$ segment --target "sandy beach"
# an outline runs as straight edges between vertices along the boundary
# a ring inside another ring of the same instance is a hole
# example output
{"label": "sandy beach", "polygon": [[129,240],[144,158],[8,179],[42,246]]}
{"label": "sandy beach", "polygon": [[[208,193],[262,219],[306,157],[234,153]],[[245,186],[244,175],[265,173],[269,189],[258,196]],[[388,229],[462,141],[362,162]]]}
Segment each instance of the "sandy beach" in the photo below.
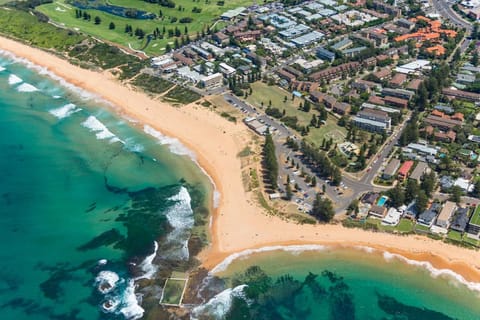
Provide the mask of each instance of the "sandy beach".
{"label": "sandy beach", "polygon": [[201,106],[193,105],[177,108],[150,98],[146,94],[129,89],[107,73],[100,73],[79,68],[53,55],[8,39],[0,37],[0,49],[6,50],[46,68],[69,82],[90,92],[94,93],[115,105],[119,113],[151,126],[164,134],[177,138],[195,153],[199,163],[213,179],[221,196],[219,207],[213,212],[212,235],[212,244],[199,255],[205,268],[213,268],[230,254],[248,249],[277,245],[317,244],[347,246],[366,246],[399,254],[413,260],[428,261],[435,267],[441,269],[451,269],[470,281],[480,282],[480,252],[453,246],[421,236],[398,236],[389,234],[369,232],[358,229],[348,229],[338,225],[299,225],[284,221],[279,218],[265,215],[244,190],[240,170],[241,164],[237,154],[245,146],[250,134],[242,123],[234,124],[225,120],[218,115]]}

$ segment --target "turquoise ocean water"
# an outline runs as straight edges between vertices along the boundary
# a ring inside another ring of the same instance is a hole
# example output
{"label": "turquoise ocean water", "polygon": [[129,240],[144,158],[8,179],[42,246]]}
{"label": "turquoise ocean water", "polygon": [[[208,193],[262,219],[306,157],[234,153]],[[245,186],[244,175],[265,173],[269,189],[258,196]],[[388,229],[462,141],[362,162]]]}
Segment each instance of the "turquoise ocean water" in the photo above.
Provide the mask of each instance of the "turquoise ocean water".
{"label": "turquoise ocean water", "polygon": [[176,262],[189,260],[187,241],[194,222],[192,207],[209,206],[212,190],[209,180],[189,158],[189,151],[175,140],[164,137],[149,127],[140,127],[107,111],[93,96],[46,76],[46,71],[18,61],[4,54],[0,58],[0,146],[2,153],[0,160],[0,319],[122,319],[139,318],[144,312],[137,302],[140,298],[135,279],[150,278],[161,266],[158,261]]}
{"label": "turquoise ocean water", "polygon": [[[221,278],[226,289],[215,295],[202,305],[196,308],[193,313],[196,319],[321,319],[336,320],[367,319],[375,320],[392,319],[445,320],[458,319],[471,320],[480,319],[480,284],[469,282],[449,270],[439,270],[424,262],[412,261],[400,256],[386,252],[381,252],[368,248],[348,248],[313,246],[295,246],[279,248],[266,248],[239,255],[233,260],[224,262],[216,267],[216,276]],[[211,279],[211,283],[220,288],[219,279]],[[209,292],[205,286],[202,292]]]}
{"label": "turquoise ocean water", "polygon": [[[187,246],[191,228],[198,223],[198,211],[205,216],[205,207],[211,206],[212,188],[208,179],[191,160],[191,153],[174,140],[162,136],[151,128],[115,116],[93,97],[45,75],[46,71],[19,62],[11,57],[0,55],[0,143],[2,154],[0,161],[0,319],[135,319],[149,314],[145,299],[159,298],[161,286],[156,283],[146,290],[142,283],[173,266],[177,267],[191,258]],[[254,253],[219,267],[219,278],[201,283],[199,294],[206,302],[193,309],[193,319],[423,319],[431,320],[480,319],[479,284],[466,283],[450,272],[441,271],[384,253],[361,249],[318,248],[314,250],[302,248]]]}

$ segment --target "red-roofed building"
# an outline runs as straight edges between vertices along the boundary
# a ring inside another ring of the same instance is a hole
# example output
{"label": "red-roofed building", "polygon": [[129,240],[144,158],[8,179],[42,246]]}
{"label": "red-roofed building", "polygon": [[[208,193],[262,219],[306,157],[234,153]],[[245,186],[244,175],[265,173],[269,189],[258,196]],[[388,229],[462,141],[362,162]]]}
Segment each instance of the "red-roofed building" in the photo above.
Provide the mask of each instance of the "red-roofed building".
{"label": "red-roofed building", "polygon": [[412,167],[413,167],[414,162],[410,160],[409,161],[405,161],[398,171],[398,176],[399,180],[405,180],[408,176]]}

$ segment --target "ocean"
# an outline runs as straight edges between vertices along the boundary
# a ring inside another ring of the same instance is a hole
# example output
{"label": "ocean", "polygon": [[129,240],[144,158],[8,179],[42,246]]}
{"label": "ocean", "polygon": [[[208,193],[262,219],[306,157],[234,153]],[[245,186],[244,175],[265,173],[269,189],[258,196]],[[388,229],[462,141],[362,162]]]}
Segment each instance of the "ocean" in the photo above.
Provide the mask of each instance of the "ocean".
{"label": "ocean", "polygon": [[154,129],[117,116],[104,101],[65,82],[46,70],[3,52],[0,56],[0,144],[1,151],[0,168],[2,175],[0,186],[0,314],[2,319],[137,319],[148,313],[146,304],[158,305],[163,282],[171,270],[184,271],[192,260],[188,250],[197,249],[207,240],[205,225],[208,225],[208,211],[212,204],[213,187],[209,179],[196,165],[194,154],[175,139],[163,136]]}
{"label": "ocean", "polygon": [[[0,185],[0,314],[2,319],[14,320],[31,319],[165,319],[169,316],[158,306],[164,282],[173,270],[179,275],[195,264],[194,255],[208,240],[209,208],[213,207],[214,189],[210,180],[196,164],[195,155],[173,138],[166,137],[152,128],[118,116],[106,102],[67,83],[43,69],[0,51],[0,146],[3,152],[0,162],[2,177]],[[480,284],[470,283],[448,270],[437,270],[427,263],[419,263],[388,253],[365,248],[348,248],[313,246],[260,248],[239,254],[217,266],[215,275],[198,282],[199,290],[193,293],[204,303],[190,306],[191,319],[383,319],[472,320],[480,318]]]}
{"label": "ocean", "polygon": [[[214,269],[215,276],[210,279],[209,283],[216,286],[218,293],[193,310],[193,319],[343,319],[347,320],[358,319],[380,320],[389,319],[449,320],[454,319],[471,320],[480,319],[480,284],[467,282],[460,276],[449,270],[437,270],[427,262],[413,261],[392,253],[379,251],[366,247],[348,248],[310,245],[305,246],[271,247],[247,251],[228,258]],[[201,288],[202,294],[208,293],[208,285]]]}

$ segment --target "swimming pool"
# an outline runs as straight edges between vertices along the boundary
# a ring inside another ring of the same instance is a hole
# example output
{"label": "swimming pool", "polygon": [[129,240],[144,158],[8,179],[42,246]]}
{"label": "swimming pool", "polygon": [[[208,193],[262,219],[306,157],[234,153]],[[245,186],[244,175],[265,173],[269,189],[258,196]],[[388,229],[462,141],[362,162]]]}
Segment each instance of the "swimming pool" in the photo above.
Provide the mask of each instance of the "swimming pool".
{"label": "swimming pool", "polygon": [[388,197],[387,196],[383,196],[377,201],[377,205],[380,206],[384,206],[384,205],[388,199]]}

